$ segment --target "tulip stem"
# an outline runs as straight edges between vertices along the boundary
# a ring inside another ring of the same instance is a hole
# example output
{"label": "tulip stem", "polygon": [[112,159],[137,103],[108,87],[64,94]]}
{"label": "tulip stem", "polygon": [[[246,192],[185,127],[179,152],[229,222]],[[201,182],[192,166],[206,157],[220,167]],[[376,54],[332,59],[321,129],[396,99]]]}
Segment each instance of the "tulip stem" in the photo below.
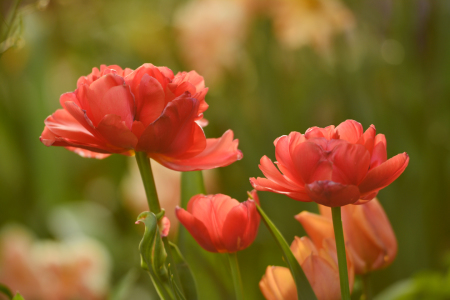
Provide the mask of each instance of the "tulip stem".
{"label": "tulip stem", "polygon": [[[150,160],[145,152],[136,152],[136,159],[140,172],[144,186],[145,192],[147,197],[147,201],[149,206],[149,210],[156,215],[161,212],[161,208],[152,171]],[[174,281],[179,288],[182,289],[182,286],[180,278],[176,268],[170,245],[167,236],[162,238],[167,255],[168,265],[174,277]]]}
{"label": "tulip stem", "polygon": [[140,172],[143,182],[148,204],[149,206],[149,210],[156,215],[161,211],[160,203],[159,202],[157,193],[154,179],[150,163],[150,160],[145,152],[136,152],[136,159]]}
{"label": "tulip stem", "polygon": [[235,253],[229,253],[228,255],[231,271],[234,286],[236,295],[236,300],[244,300],[243,288],[239,267],[237,256],[237,255],[236,251]]}
{"label": "tulip stem", "polygon": [[344,239],[342,222],[341,217],[341,207],[331,207],[332,213],[333,225],[335,236],[336,243],[338,262],[341,293],[341,300],[350,300],[350,294],[348,277],[347,264],[345,245]]}
{"label": "tulip stem", "polygon": [[363,288],[364,300],[372,300],[373,296],[372,295],[372,291],[370,282],[370,278],[369,273],[368,273],[361,276],[362,278]]}

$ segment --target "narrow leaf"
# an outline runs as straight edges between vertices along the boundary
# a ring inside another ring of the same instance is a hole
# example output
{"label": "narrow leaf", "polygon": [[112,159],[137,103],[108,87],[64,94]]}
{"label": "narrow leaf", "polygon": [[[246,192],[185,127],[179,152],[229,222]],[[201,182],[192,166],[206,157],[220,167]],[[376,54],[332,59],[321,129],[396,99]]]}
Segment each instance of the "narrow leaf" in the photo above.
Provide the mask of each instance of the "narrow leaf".
{"label": "narrow leaf", "polygon": [[293,254],[290,249],[288,244],[282,235],[276,227],[264,212],[258,204],[257,206],[258,211],[261,216],[263,221],[270,232],[275,239],[282,251],[284,257],[290,269],[296,284],[297,290],[298,300],[318,300],[308,281],[301,267]]}
{"label": "narrow leaf", "polygon": [[13,298],[13,294],[12,293],[8,287],[2,284],[0,284],[0,293],[5,295],[9,298],[7,299],[11,299]]}
{"label": "narrow leaf", "polygon": [[173,243],[169,242],[171,247],[175,265],[179,275],[183,290],[184,290],[186,299],[189,300],[197,300],[198,296],[196,286],[196,282],[192,272],[189,266],[185,260],[177,246]]}

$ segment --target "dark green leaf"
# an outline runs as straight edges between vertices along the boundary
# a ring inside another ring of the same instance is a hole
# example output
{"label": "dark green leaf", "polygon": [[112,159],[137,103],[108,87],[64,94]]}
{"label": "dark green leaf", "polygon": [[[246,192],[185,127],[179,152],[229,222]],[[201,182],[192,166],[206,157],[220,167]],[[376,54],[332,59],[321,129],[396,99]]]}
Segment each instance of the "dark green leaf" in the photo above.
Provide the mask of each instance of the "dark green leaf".
{"label": "dark green leaf", "polygon": [[185,293],[186,300],[197,300],[198,296],[196,286],[196,282],[192,272],[189,266],[176,245],[172,243],[169,243],[172,249],[172,253],[174,260],[175,266],[178,272],[183,289]]}
{"label": "dark green leaf", "polygon": [[8,287],[2,284],[0,284],[0,293],[4,294],[5,295],[10,299],[14,298],[12,293]]}

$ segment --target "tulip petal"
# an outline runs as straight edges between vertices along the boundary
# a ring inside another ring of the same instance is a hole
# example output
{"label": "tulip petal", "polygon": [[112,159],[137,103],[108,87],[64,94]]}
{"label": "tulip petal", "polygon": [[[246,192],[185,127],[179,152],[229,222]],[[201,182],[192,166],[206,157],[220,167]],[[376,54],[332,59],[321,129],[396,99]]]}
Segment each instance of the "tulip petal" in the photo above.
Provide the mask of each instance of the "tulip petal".
{"label": "tulip petal", "polygon": [[295,283],[293,278],[289,269],[284,267],[268,266],[265,274],[259,284],[260,289],[264,296],[268,300],[297,300],[297,292]]}
{"label": "tulip petal", "polygon": [[268,191],[276,193],[283,194],[295,200],[305,202],[310,202],[312,201],[304,188],[300,187],[294,191],[286,189],[276,183],[265,178],[250,178],[250,183],[256,190],[261,191]]}
{"label": "tulip petal", "polygon": [[363,143],[364,145],[372,156],[375,139],[376,130],[374,125],[373,124],[364,132],[363,137]]}
{"label": "tulip petal", "polygon": [[289,137],[287,136],[283,136],[278,138],[276,142],[275,149],[275,153],[277,161],[277,165],[281,172],[288,178],[296,184],[303,187],[304,183],[303,180],[296,170],[294,165],[290,154]]}
{"label": "tulip petal", "polygon": [[179,220],[185,227],[197,242],[206,250],[212,252],[218,252],[215,246],[212,241],[208,230],[204,224],[198,219],[188,212],[181,208],[177,207],[176,210],[176,215]]}
{"label": "tulip petal", "polygon": [[106,114],[112,114],[120,116],[128,128],[131,128],[134,117],[134,98],[130,90],[129,86],[125,85],[124,79],[117,75],[111,74],[107,74],[92,83],[86,92],[86,96],[88,100],[92,116],[91,120],[96,127]]}
{"label": "tulip petal", "polygon": [[201,128],[195,121],[197,115],[198,105],[197,99],[191,98],[186,94],[169,103],[160,117],[153,123],[148,126],[142,134],[137,145],[137,151],[144,151],[152,154],[157,153],[175,157],[181,154],[185,156],[188,155],[194,156],[202,151],[206,146],[206,139]]}
{"label": "tulip petal", "polygon": [[125,124],[121,119],[121,117],[116,115],[106,115],[100,122],[97,129],[100,134],[111,144],[116,147],[127,149],[133,149],[137,143],[138,139]]}
{"label": "tulip petal", "polygon": [[371,160],[370,169],[372,169],[380,165],[386,161],[387,159],[386,139],[384,135],[385,134],[379,134],[375,137],[374,144],[374,148],[372,153]]}
{"label": "tulip petal", "polygon": [[233,140],[233,131],[229,130],[223,134],[221,138],[213,139],[206,139],[206,147],[201,153],[193,157],[185,159],[171,158],[162,155],[154,156],[154,159],[168,168],[179,171],[190,171],[211,169],[226,166],[238,160],[242,159],[243,155],[241,151],[237,149],[238,145],[238,139]]}
{"label": "tulip petal", "polygon": [[305,185],[306,190],[311,200],[315,202],[326,206],[333,207],[342,206],[356,202],[360,197],[360,195],[358,187],[354,185],[346,185],[328,180],[323,181],[316,181],[310,184]]}
{"label": "tulip petal", "polygon": [[314,142],[306,141],[298,145],[291,154],[292,159],[297,171],[305,183],[310,183],[314,181],[321,180],[331,180],[332,172],[331,164],[327,159],[323,148],[315,141],[319,141],[322,139],[326,144],[326,139],[322,138],[319,139],[315,139]]}
{"label": "tulip petal", "polygon": [[358,122],[353,120],[346,120],[340,124],[336,127],[336,131],[338,132],[340,139],[346,140],[350,143],[355,144],[360,138],[363,134],[363,129],[362,125]]}
{"label": "tulip petal", "polygon": [[369,170],[370,160],[370,155],[364,145],[354,144],[343,142],[337,145],[333,150],[333,160],[332,181],[344,184],[358,185],[364,178]]}
{"label": "tulip petal", "polygon": [[307,139],[318,138],[325,138],[328,140],[335,139],[339,138],[339,137],[336,130],[334,125],[331,125],[324,128],[314,127],[308,128],[306,132],[305,131],[305,136]]}
{"label": "tulip petal", "polygon": [[228,213],[222,228],[222,240],[228,252],[233,253],[245,248],[250,244],[253,240],[248,243],[245,239],[245,235],[246,229],[248,225],[248,211],[247,206],[242,203],[238,205],[233,207]]}
{"label": "tulip petal", "polygon": [[133,90],[135,96],[136,106],[136,119],[143,123],[144,126],[146,127],[155,121],[162,113],[164,109],[165,105],[165,94],[161,85],[158,80],[148,74],[144,74],[141,79],[136,89]]}
{"label": "tulip petal", "polygon": [[87,150],[82,148],[71,147],[67,147],[65,148],[79,155],[84,158],[88,158],[103,159],[110,156],[111,154],[100,153],[92,151]]}
{"label": "tulip petal", "polygon": [[66,110],[62,109],[57,109],[55,113],[47,118],[44,122],[47,128],[56,136],[75,141],[77,141],[81,144],[101,144],[102,142],[96,137],[87,129],[81,124]]}
{"label": "tulip petal", "polygon": [[382,189],[392,183],[396,179],[400,176],[407,166],[409,162],[409,157],[407,153],[401,153],[391,158],[383,163],[377,167],[370,169],[366,176],[359,186],[359,189],[363,198],[367,195],[373,193]]}
{"label": "tulip petal", "polygon": [[317,247],[321,247],[323,239],[330,237],[334,237],[333,225],[331,220],[323,216],[312,213],[304,211],[299,214],[295,216],[295,219],[301,223],[303,227],[307,234],[311,239]]}

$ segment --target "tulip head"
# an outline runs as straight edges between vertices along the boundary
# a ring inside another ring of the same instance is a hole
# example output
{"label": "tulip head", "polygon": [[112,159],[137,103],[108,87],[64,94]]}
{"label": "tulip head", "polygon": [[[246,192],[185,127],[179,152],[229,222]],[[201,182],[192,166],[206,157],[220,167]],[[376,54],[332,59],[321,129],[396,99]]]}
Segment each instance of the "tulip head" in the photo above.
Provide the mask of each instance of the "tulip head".
{"label": "tulip head", "polygon": [[[322,240],[322,245],[318,247],[307,237],[298,238],[297,236],[291,246],[291,250],[301,266],[314,292],[319,300],[337,300],[341,298],[339,279],[339,272],[335,245],[333,239],[326,239]],[[271,300],[297,300],[297,292],[295,283],[289,270],[283,267],[275,267],[269,266],[266,270],[266,272],[259,284],[260,288],[266,299]],[[350,288],[353,289],[354,275],[352,261],[348,258],[348,264]]]}
{"label": "tulip head", "polygon": [[[354,265],[356,274],[363,274],[386,267],[392,263],[396,256],[398,247],[396,238],[390,223],[381,205],[377,199],[375,199],[367,203],[360,205],[347,205],[342,208],[342,219],[347,251],[352,258]],[[315,244],[319,243],[325,238],[334,237],[333,226],[329,207],[320,206],[321,215],[305,212],[299,214],[295,217],[302,225]]]}
{"label": "tulip head", "polygon": [[393,182],[404,171],[410,159],[406,153],[399,154],[391,159],[387,160],[385,136],[381,134],[376,135],[375,127],[371,125],[364,133],[360,123],[352,120],[347,120],[336,127],[330,126],[323,128],[314,127],[309,129],[303,134],[296,132],[278,138],[274,141],[278,170],[267,156],[262,157],[259,166],[266,178],[251,178],[250,181],[254,188],[261,191],[269,191],[286,195],[296,200],[307,202],[313,201],[320,204],[331,207],[343,206],[349,204],[359,204],[373,199],[381,189]]}
{"label": "tulip head", "polygon": [[260,217],[256,209],[255,201],[259,201],[255,190],[251,192],[253,198],[241,203],[234,199],[226,195],[221,194],[211,195],[197,195],[191,198],[188,204],[187,210],[177,207],[176,214],[179,220],[191,234],[201,247],[210,252],[229,253],[233,253],[247,248],[254,240],[256,236],[260,221]]}
{"label": "tulip head", "polygon": [[100,71],[95,67],[90,75],[81,77],[78,81],[76,90],[62,95],[60,101],[62,107],[44,121],[45,127],[40,139],[46,146],[62,146],[85,157],[105,158],[111,154],[134,155],[135,151],[143,152],[166,167],[179,171],[188,171],[209,169],[228,165],[242,157],[241,151],[237,149],[238,141],[233,139],[233,132],[229,130],[219,139],[207,139],[201,126],[205,124],[203,113],[208,107],[205,98],[207,91],[202,77],[194,71],[175,74],[166,67],[157,67],[150,64],[145,64],[135,70],[123,69],[118,66],[101,66]]}

